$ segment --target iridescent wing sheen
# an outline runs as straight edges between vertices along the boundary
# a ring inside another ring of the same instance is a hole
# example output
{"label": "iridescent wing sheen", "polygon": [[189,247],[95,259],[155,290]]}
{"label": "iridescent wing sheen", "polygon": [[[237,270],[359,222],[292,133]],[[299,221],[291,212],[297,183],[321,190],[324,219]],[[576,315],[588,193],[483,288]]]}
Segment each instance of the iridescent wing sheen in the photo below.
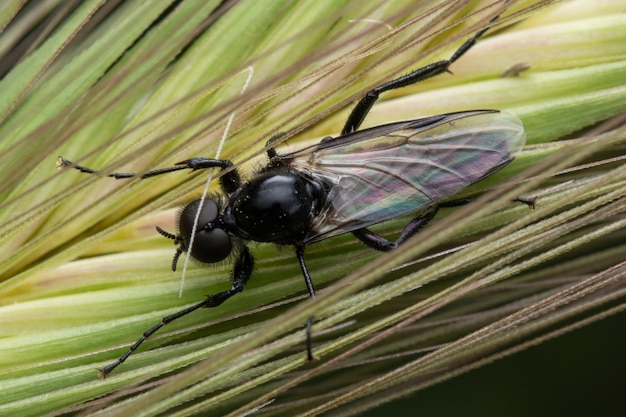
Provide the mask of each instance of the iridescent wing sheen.
{"label": "iridescent wing sheen", "polygon": [[522,122],[513,115],[488,110],[452,113],[378,126],[333,139],[323,141],[319,144],[279,157],[289,163],[292,168],[328,183],[329,189],[326,205],[314,221],[311,233],[305,243],[312,243],[329,237],[376,224],[395,217],[416,212],[458,192],[501,168],[513,160],[512,152],[521,148],[526,141]]}

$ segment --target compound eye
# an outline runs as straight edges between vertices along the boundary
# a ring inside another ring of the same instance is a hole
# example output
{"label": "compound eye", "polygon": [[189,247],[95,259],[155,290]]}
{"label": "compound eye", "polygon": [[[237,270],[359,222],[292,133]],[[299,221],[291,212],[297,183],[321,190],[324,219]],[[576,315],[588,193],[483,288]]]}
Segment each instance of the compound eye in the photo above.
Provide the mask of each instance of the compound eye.
{"label": "compound eye", "polygon": [[217,228],[212,230],[203,230],[196,234],[191,252],[191,256],[198,261],[205,263],[213,263],[218,262],[228,257],[232,249],[232,244],[230,236],[222,229]]}
{"label": "compound eye", "polygon": [[[184,207],[180,214],[179,223],[180,234],[186,242],[188,241],[193,229],[194,222],[200,207],[201,200],[199,199],[191,202]],[[200,230],[207,224],[216,220],[219,212],[217,205],[213,200],[205,199],[201,209],[196,230]]]}
{"label": "compound eye", "polygon": [[[218,262],[228,257],[232,250],[232,244],[231,239],[227,232],[220,228],[206,228],[207,225],[217,220],[219,213],[219,209],[217,205],[213,200],[205,199],[202,205],[190,254],[196,260],[203,263],[213,263]],[[193,201],[184,207],[180,214],[179,223],[180,235],[184,243],[184,248],[188,249],[195,219],[197,215],[201,200],[199,199]]]}

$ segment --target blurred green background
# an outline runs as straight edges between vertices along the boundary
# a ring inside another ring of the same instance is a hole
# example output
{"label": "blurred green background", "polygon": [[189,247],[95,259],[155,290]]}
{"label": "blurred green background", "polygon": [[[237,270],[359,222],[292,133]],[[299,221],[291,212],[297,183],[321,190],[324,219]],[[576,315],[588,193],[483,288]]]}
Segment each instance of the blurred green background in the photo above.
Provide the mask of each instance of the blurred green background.
{"label": "blurred green background", "polygon": [[413,395],[373,409],[362,416],[367,417],[390,416],[477,416],[486,417],[495,416],[521,417],[536,416],[624,416],[626,412],[623,383],[626,366],[626,313],[621,313],[496,362],[456,378],[423,390]]}

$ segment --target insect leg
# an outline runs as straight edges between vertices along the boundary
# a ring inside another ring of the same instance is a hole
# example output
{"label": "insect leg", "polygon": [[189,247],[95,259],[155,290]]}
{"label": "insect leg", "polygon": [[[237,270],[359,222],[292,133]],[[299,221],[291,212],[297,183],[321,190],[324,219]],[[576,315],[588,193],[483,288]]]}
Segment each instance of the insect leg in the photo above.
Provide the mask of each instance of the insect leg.
{"label": "insect leg", "polygon": [[287,133],[285,132],[278,132],[268,139],[266,143],[268,157],[271,159],[277,156],[277,153],[273,146],[274,143],[279,139]]}
{"label": "insect leg", "polygon": [[[141,174],[135,173],[111,173],[106,176],[118,179],[124,179],[136,177],[143,179],[181,170],[191,169],[193,171],[210,168],[220,168],[223,170],[232,167],[233,163],[228,160],[212,159],[201,157],[195,157],[176,163],[175,166],[157,169],[148,171]],[[221,185],[227,193],[233,192],[241,185],[241,179],[237,169],[227,172],[221,179]],[[76,164],[59,155],[57,162],[57,169],[72,168],[76,169],[81,172],[91,174],[97,174],[96,170]]]}
{"label": "insect leg", "polygon": [[[304,278],[310,298],[315,298],[315,290],[310,276],[306,265],[304,259],[304,245],[296,245],[296,255],[298,259]],[[312,325],[314,320],[314,316],[308,317],[306,328],[306,343],[307,359],[311,362],[314,358],[312,352]]]}
{"label": "insect leg", "polygon": [[433,205],[427,212],[415,218],[405,227],[396,241],[392,242],[381,236],[365,228],[352,231],[352,234],[362,242],[373,249],[380,251],[389,251],[397,247],[412,236],[419,231],[431,221],[437,213],[439,206]]}
{"label": "insect leg", "polygon": [[254,260],[248,249],[245,246],[235,264],[233,275],[233,282],[230,289],[216,294],[207,296],[206,300],[163,318],[160,323],[148,330],[116,361],[98,370],[102,378],[107,377],[115,368],[121,364],[146,340],[154,333],[167,324],[192,312],[200,308],[207,307],[216,307],[220,305],[230,297],[242,291],[251,275],[253,270]]}
{"label": "insect leg", "polygon": [[[181,170],[188,169],[188,166],[175,166],[171,167],[148,171],[140,175],[136,173],[112,173],[106,176],[118,179],[123,179],[136,177],[145,178]],[[81,173],[96,174],[99,172],[93,169],[76,164],[60,156],[57,158],[57,169],[72,168],[79,170]]]}
{"label": "insect leg", "polygon": [[[473,198],[460,198],[458,199],[450,200],[443,202],[438,203],[439,207],[457,207],[471,203],[473,200]],[[535,208],[536,198],[534,197],[518,197],[511,200],[511,202],[516,203],[521,203],[526,205],[533,210]]]}
{"label": "insect leg", "polygon": [[[381,251],[389,251],[397,247],[424,227],[434,218],[439,208],[453,207],[457,207],[471,203],[474,199],[470,198],[460,198],[458,199],[441,202],[436,205],[431,207],[426,213],[415,218],[405,227],[396,241],[392,242],[366,228],[354,230],[352,234],[362,242],[373,249]],[[525,204],[531,208],[535,207],[535,198],[531,197],[519,197],[511,201]]]}
{"label": "insect leg", "polygon": [[438,75],[448,71],[449,67],[469,50],[473,47],[477,40],[489,29],[491,24],[499,18],[501,14],[498,14],[489,20],[488,26],[478,31],[469,39],[459,47],[449,59],[436,62],[417,69],[410,73],[381,85],[369,91],[360,100],[353,109],[348,118],[341,133],[343,135],[351,133],[358,129],[376,101],[383,92],[408,86]]}

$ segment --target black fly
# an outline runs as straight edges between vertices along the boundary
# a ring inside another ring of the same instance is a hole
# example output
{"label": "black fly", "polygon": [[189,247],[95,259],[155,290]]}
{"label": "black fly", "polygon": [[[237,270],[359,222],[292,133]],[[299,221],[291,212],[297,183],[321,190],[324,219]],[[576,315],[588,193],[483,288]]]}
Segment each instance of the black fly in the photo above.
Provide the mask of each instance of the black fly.
{"label": "black fly", "polygon": [[[122,363],[151,335],[166,324],[202,307],[216,307],[244,288],[253,271],[254,259],[245,241],[268,242],[293,246],[310,296],[315,297],[315,290],[304,257],[305,246],[348,231],[372,249],[387,251],[395,248],[417,232],[434,217],[443,200],[496,171],[513,160],[512,152],[525,144],[523,125],[517,117],[492,110],[481,110],[452,113],[393,123],[362,130],[358,129],[381,93],[410,85],[448,71],[449,66],[465,54],[489,28],[484,28],[464,43],[449,59],[433,63],[372,89],[354,107],[338,137],[324,139],[318,144],[281,156],[272,147],[268,151],[269,163],[250,179],[244,182],[236,169],[230,170],[219,179],[224,197],[208,197],[201,207],[201,200],[195,200],[183,208],[178,221],[178,234],[173,234],[157,228],[159,233],[175,242],[177,247],[172,266],[174,271],[179,255],[188,251],[195,218],[199,209],[200,215],[190,256],[201,263],[216,263],[235,253],[232,287],[167,317],[146,332],[118,360],[100,370],[105,377]],[[195,157],[181,162],[172,167],[145,172],[140,175],[132,173],[114,173],[108,175],[117,179],[136,177],[147,178],[179,170],[217,168],[224,170],[234,165],[228,160]],[[366,228],[398,216],[421,212],[409,223],[394,243]],[[71,167],[90,174],[96,172],[59,157],[59,167]],[[307,355],[312,360],[311,345],[312,316],[307,323]],[[488,21],[493,23],[499,15]]]}

